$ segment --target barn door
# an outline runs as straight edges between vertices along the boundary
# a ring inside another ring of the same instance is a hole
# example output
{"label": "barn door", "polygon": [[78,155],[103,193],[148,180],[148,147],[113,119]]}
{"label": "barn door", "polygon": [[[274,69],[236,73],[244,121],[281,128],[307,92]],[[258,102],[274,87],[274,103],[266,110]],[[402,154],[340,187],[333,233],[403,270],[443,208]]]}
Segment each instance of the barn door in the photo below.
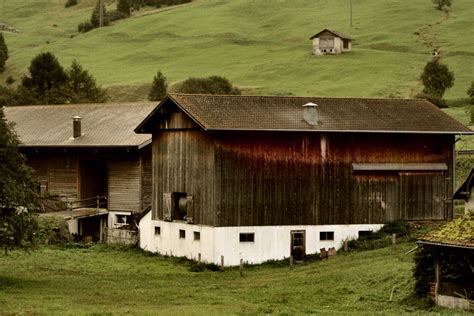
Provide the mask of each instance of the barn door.
{"label": "barn door", "polygon": [[291,231],[291,255],[294,259],[296,261],[303,261],[305,254],[305,231],[303,230],[299,230],[297,231]]}
{"label": "barn door", "polygon": [[445,216],[445,204],[446,182],[444,174],[440,172],[426,173],[417,173],[400,173],[400,205],[401,217],[408,220],[443,220]]}

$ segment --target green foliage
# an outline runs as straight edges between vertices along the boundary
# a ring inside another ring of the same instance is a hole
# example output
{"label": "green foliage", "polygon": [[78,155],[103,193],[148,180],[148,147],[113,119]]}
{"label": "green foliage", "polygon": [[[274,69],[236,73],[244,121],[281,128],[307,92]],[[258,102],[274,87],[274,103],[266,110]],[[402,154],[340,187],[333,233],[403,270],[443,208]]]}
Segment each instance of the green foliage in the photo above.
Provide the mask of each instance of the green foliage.
{"label": "green foliage", "polygon": [[68,229],[68,226],[64,218],[57,216],[43,216],[38,218],[38,229],[36,235],[36,241],[41,244],[66,244],[72,240],[71,235]]}
{"label": "green foliage", "polygon": [[7,45],[6,45],[3,34],[0,31],[0,73],[4,71],[5,69],[6,60],[7,60],[9,56],[8,51]]}
{"label": "green foliage", "polygon": [[89,21],[85,21],[87,22],[83,22],[79,24],[78,25],[78,31],[84,33],[89,31],[95,28],[93,24]]}
{"label": "green foliage", "polygon": [[148,95],[148,100],[153,101],[157,101],[161,100],[166,96],[167,92],[167,88],[168,86],[166,82],[166,77],[160,72],[162,71],[158,71],[156,75],[154,77],[153,82]]}
{"label": "green foliage", "polygon": [[[470,104],[474,104],[474,80],[472,83],[471,81],[471,86],[469,88],[466,93],[467,93],[470,99]],[[470,120],[474,122],[472,119]],[[472,114],[472,111],[471,112]]]}
{"label": "green foliage", "polygon": [[438,10],[442,10],[444,8],[450,8],[452,3],[452,0],[432,0],[432,1],[436,6]]}
{"label": "green foliage", "polygon": [[107,96],[106,92],[102,88],[98,87],[96,81],[93,76],[89,74],[87,70],[84,70],[80,64],[75,60],[71,63],[71,67],[67,71],[68,78],[69,98],[69,102],[74,103],[101,103],[107,101]]}
{"label": "green foliage", "polygon": [[116,10],[112,10],[107,13],[107,17],[110,22],[116,21],[118,20],[125,19],[129,17],[130,16],[120,11]]}
{"label": "green foliage", "polygon": [[67,90],[66,92],[68,78],[66,73],[55,56],[49,52],[45,52],[38,55],[32,60],[29,68],[30,76],[26,76],[22,78],[22,86],[28,90],[37,101],[36,103],[45,104],[57,104],[64,103],[67,99]]}
{"label": "green foliage", "polygon": [[179,88],[178,87],[178,92],[183,93],[206,94],[215,94],[236,95],[240,95],[241,91],[230,83],[229,80],[224,77],[218,76],[212,76],[205,78],[189,78],[183,82]]}
{"label": "green foliage", "polygon": [[26,158],[19,152],[18,147],[19,142],[12,125],[6,121],[2,108],[0,108],[0,217],[0,246],[6,249],[14,247],[26,247],[34,241],[34,233],[36,229],[36,220],[34,214],[38,209],[38,202],[37,183],[32,180],[31,173],[31,169],[26,166]]}
{"label": "green foliage", "polygon": [[428,96],[431,96],[435,98],[442,99],[443,96],[446,90],[450,88],[454,85],[454,73],[449,70],[448,66],[440,63],[438,58],[434,58],[426,64],[423,72],[421,76],[421,79],[424,86],[423,93]]}
{"label": "green foliage", "polygon": [[118,0],[117,7],[117,11],[118,11],[126,15],[127,16],[129,16],[131,12],[130,11],[130,7],[129,0]]}
{"label": "green foliage", "polygon": [[388,222],[379,230],[375,232],[368,231],[366,235],[362,236],[358,239],[349,240],[348,245],[350,250],[371,250],[386,247],[390,245],[391,243],[390,237],[392,234],[396,234],[398,239],[409,236],[410,232],[410,227],[408,222],[399,220],[398,221]]}
{"label": "green foliage", "polygon": [[67,0],[65,4],[65,6],[66,8],[77,5],[78,4],[78,0]]}
{"label": "green foliage", "polygon": [[[100,5],[101,1],[99,0],[98,0],[94,9],[91,16],[90,21],[95,28],[100,27]],[[104,4],[102,4],[103,20],[103,26],[107,26],[109,25],[109,21],[107,15],[106,9]]]}

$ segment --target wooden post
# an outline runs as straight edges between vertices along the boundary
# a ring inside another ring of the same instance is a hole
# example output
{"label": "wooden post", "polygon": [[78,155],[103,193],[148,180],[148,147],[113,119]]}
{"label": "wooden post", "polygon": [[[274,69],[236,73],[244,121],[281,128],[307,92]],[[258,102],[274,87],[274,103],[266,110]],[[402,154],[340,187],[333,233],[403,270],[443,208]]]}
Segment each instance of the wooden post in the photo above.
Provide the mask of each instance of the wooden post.
{"label": "wooden post", "polygon": [[224,270],[224,257],[225,256],[221,255],[221,269]]}
{"label": "wooden post", "polygon": [[396,244],[396,234],[392,234],[391,239],[391,244],[394,245]]}
{"label": "wooden post", "polygon": [[240,276],[243,277],[243,260],[241,257],[240,262]]}
{"label": "wooden post", "polygon": [[435,284],[434,299],[435,305],[437,302],[437,300],[440,282],[440,263],[439,254],[436,249],[435,251],[434,260]]}
{"label": "wooden post", "polygon": [[349,251],[348,240],[344,240],[343,246],[344,252],[348,253],[347,252]]}
{"label": "wooden post", "polygon": [[99,212],[100,200],[100,196],[97,196],[96,200],[97,208],[97,212]]}
{"label": "wooden post", "polygon": [[293,269],[294,261],[294,259],[292,255],[290,255],[290,268]]}
{"label": "wooden post", "polygon": [[198,262],[200,265],[201,261],[201,253],[198,253]]}

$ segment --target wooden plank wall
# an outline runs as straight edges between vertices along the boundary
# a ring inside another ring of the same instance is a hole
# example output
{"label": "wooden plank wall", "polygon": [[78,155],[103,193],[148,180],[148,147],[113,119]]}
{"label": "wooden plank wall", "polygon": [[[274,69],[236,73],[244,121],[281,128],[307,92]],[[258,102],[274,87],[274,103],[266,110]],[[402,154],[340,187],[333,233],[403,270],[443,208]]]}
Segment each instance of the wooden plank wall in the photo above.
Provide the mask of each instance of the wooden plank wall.
{"label": "wooden plank wall", "polygon": [[152,202],[152,160],[151,153],[152,155],[151,145],[144,147],[140,152],[141,174],[141,185],[142,191],[141,189],[142,197],[141,195],[142,202],[141,209],[143,210],[150,206]]}
{"label": "wooden plank wall", "polygon": [[118,155],[115,157],[110,159],[108,163],[108,176],[109,180],[108,195],[108,209],[114,211],[125,211],[140,212],[142,204],[141,203],[142,194],[141,189],[141,184],[142,174],[138,154],[132,155]]}

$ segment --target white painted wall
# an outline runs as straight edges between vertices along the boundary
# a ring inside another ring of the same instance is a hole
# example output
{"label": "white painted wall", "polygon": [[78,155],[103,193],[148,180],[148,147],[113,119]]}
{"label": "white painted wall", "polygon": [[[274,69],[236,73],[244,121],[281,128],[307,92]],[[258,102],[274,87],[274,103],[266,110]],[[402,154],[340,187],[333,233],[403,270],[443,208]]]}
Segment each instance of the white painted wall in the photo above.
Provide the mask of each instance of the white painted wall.
{"label": "white painted wall", "polygon": [[[327,248],[335,247],[339,249],[345,239],[358,238],[358,231],[377,230],[381,228],[383,224],[335,225],[317,225],[272,226],[214,227],[198,225],[192,225],[181,222],[169,222],[151,220],[151,211],[140,220],[140,247],[145,250],[176,256],[184,256],[191,259],[197,259],[200,252],[202,261],[220,264],[221,256],[224,256],[225,266],[232,266],[239,265],[241,257],[245,262],[256,264],[273,259],[279,260],[290,256],[290,248],[291,230],[305,230],[305,246],[307,255],[319,252],[321,248]],[[320,231],[334,231],[334,241],[319,241]],[[255,242],[239,242],[240,233],[255,233]],[[200,231],[200,241],[193,240],[193,231]],[[186,230],[186,239],[179,238],[179,229]],[[155,226],[160,226],[161,234],[155,235]]]}

